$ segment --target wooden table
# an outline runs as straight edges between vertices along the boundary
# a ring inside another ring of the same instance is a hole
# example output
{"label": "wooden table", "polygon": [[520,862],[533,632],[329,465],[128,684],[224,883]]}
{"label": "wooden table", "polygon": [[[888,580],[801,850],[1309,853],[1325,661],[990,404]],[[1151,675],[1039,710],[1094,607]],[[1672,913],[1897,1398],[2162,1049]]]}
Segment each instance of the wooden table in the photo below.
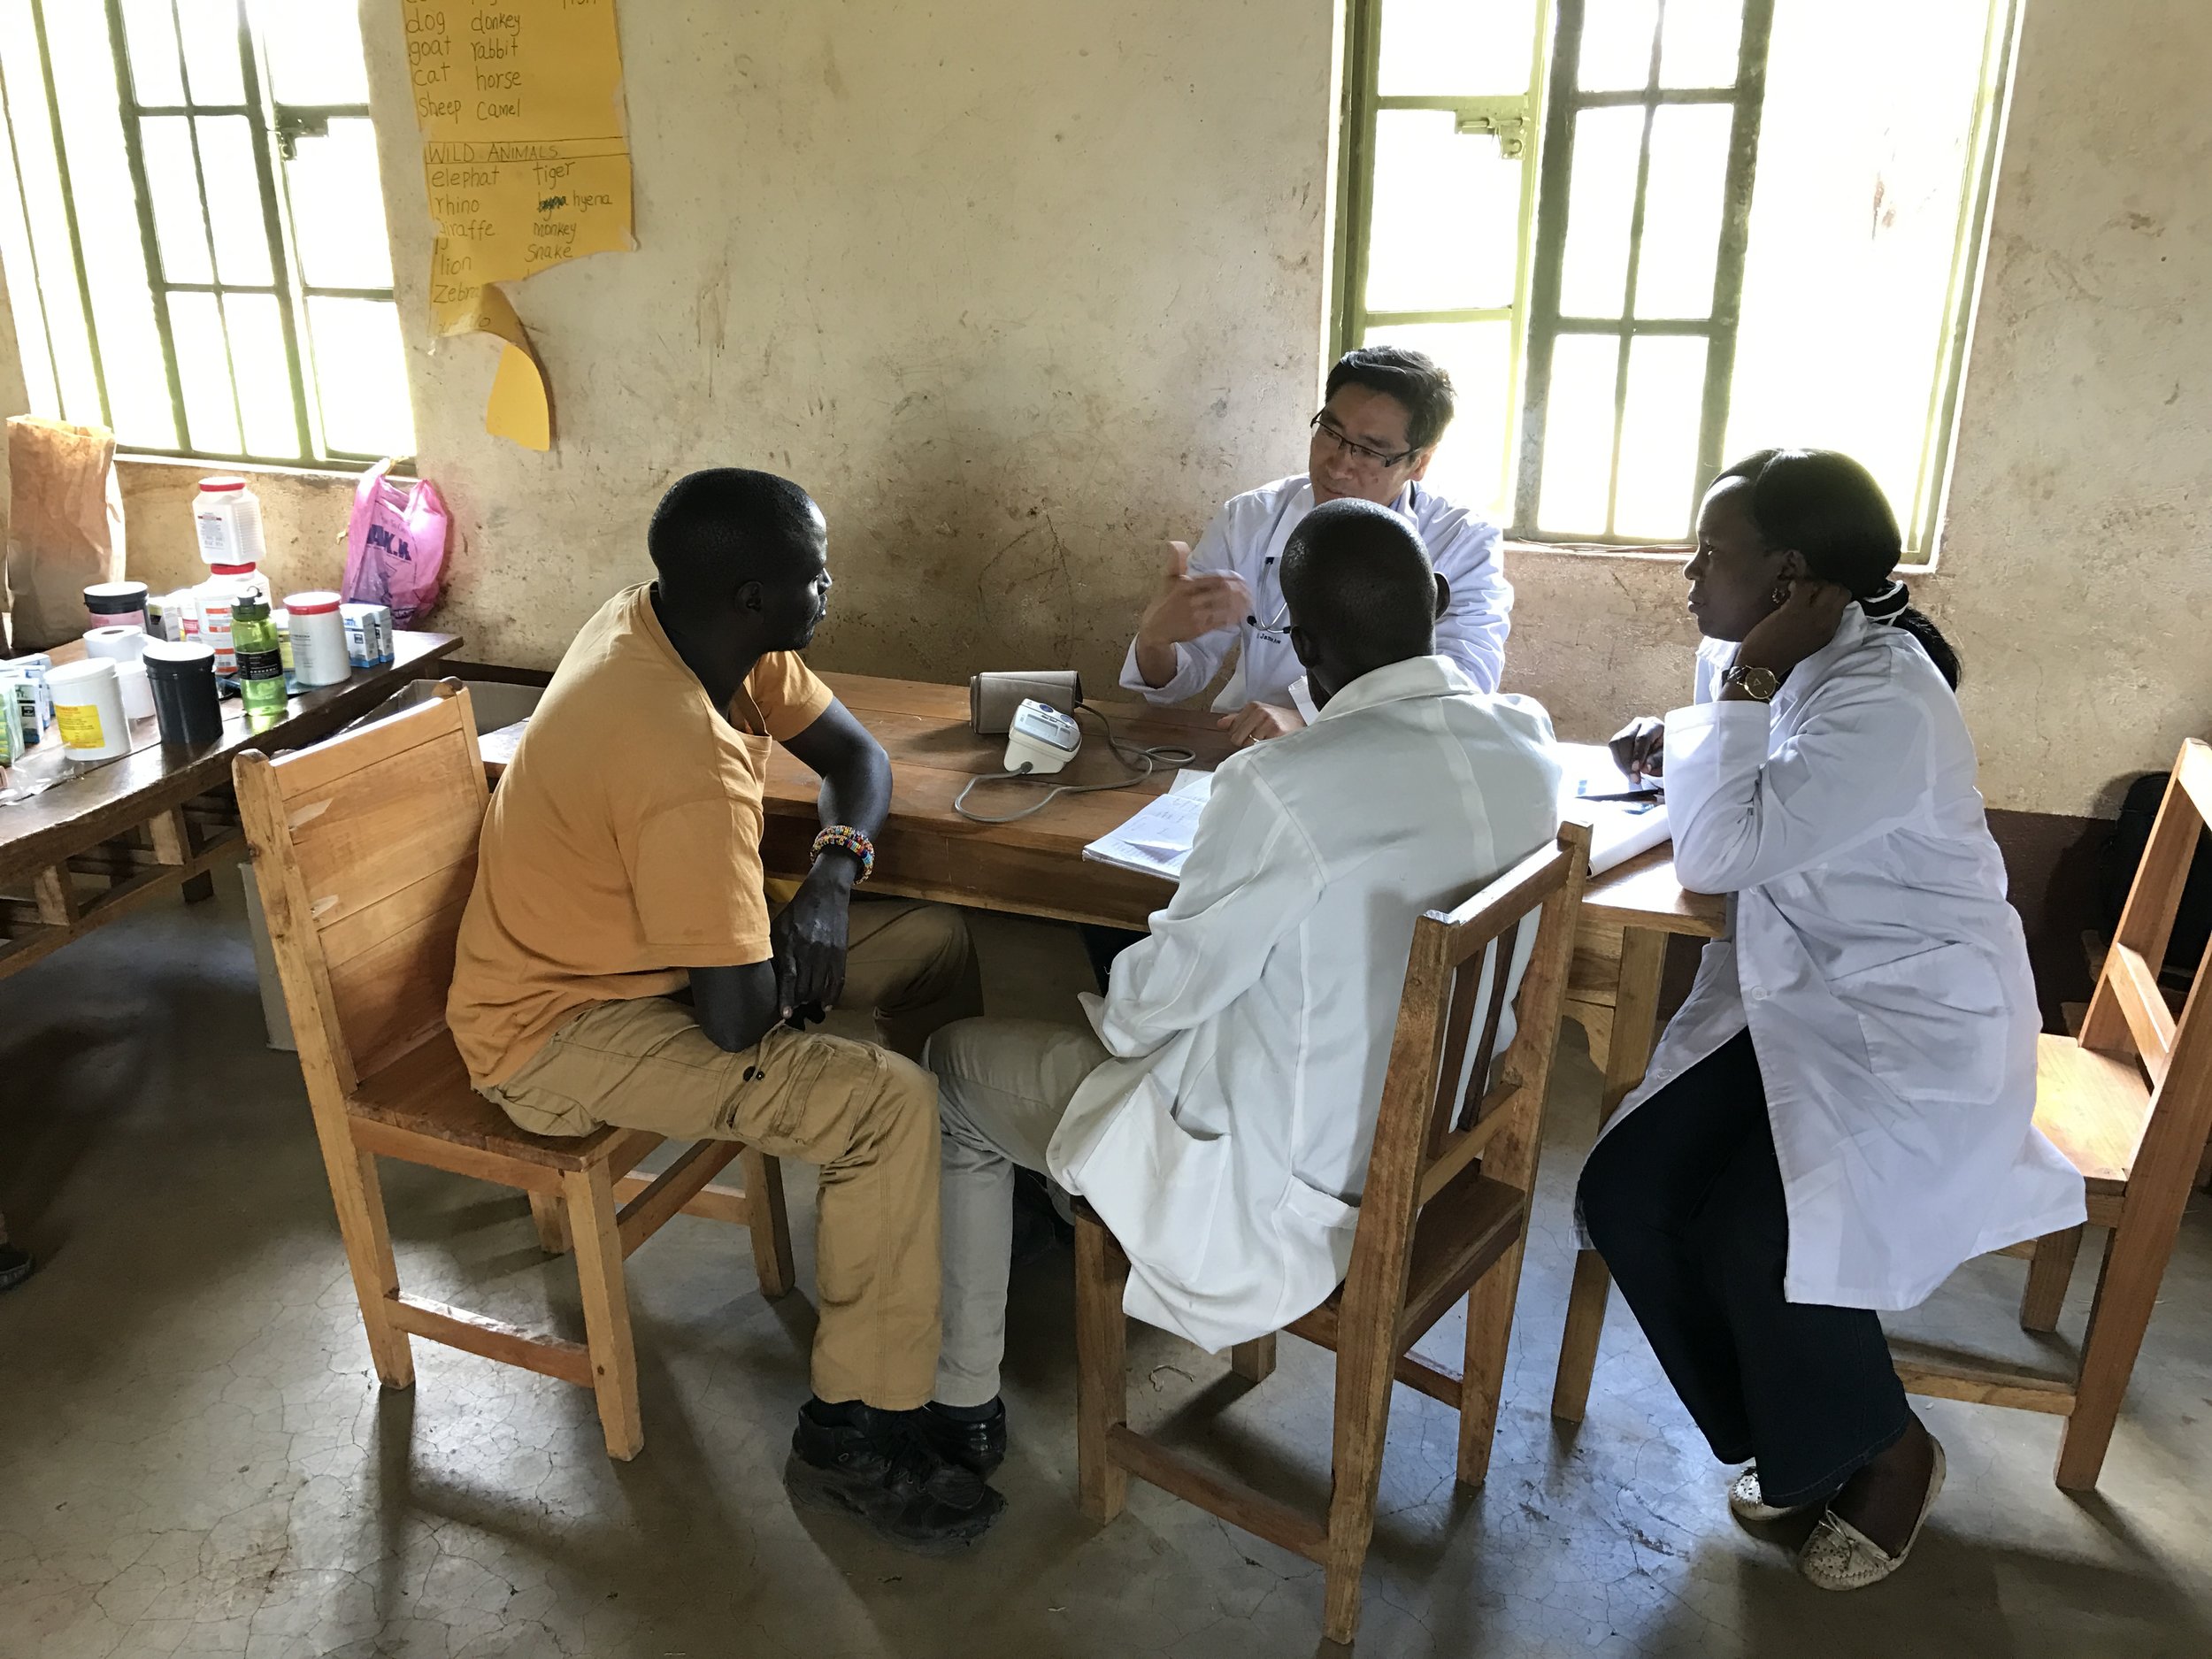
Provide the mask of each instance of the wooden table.
{"label": "wooden table", "polygon": [[[953,814],[950,803],[974,775],[1001,771],[1004,741],[972,733],[966,687],[830,673],[825,680],[891,756],[895,794],[867,890],[1044,918],[1140,930],[1172,894],[1169,882],[1083,859],[1082,847],[1120,826],[1172,779],[1166,772],[1131,788],[1058,798],[1034,816],[1006,826],[979,825]],[[1669,938],[1718,938],[1726,922],[1724,899],[1686,892],[1675,878],[1670,848],[1663,845],[1596,878],[1586,887],[1568,994],[1567,1014],[1584,1025],[1603,1076],[1602,1112],[1608,1118],[1643,1075],[1653,1049]],[[816,777],[778,746],[764,800],[764,865],[772,876],[803,876],[818,825]],[[1594,1251],[1578,1259],[1577,1294],[1555,1395],[1555,1412],[1578,1418],[1587,1389],[1607,1294],[1606,1270]],[[1126,744],[1183,744],[1210,767],[1230,752],[1212,713],[1109,705],[1117,733]],[[1095,721],[1085,718],[1085,749],[1062,781],[1104,781],[1126,774],[1109,752]],[[1011,784],[979,787],[968,804],[985,812],[1010,812],[1037,798],[1040,785]],[[521,738],[519,724],[487,735],[482,745],[488,766],[496,776]]]}
{"label": "wooden table", "polygon": [[[1593,879],[1586,889],[1582,922],[1578,930],[1564,1012],[1585,1027],[1593,1060],[1601,1071],[1601,1125],[1643,1078],[1654,1049],[1669,941],[1676,935],[1706,940],[1720,937],[1726,925],[1725,899],[1684,890],[1674,874],[1671,845],[1665,843]],[[1584,1249],[1578,1256],[1552,1404],[1553,1416],[1579,1422],[1585,1409],[1609,1288],[1609,1277],[1597,1251]]]}
{"label": "wooden table", "polygon": [[[356,672],[348,681],[292,697],[284,718],[261,732],[249,731],[242,705],[226,698],[223,733],[213,742],[190,747],[165,747],[151,719],[133,723],[132,751],[0,810],[0,979],[4,979],[93,929],[189,883],[204,893],[210,872],[245,852],[229,785],[232,758],[242,750],[298,748],[330,734],[459,648],[457,635],[403,631],[396,635],[394,664]],[[57,664],[82,657],[81,642],[51,652]]]}

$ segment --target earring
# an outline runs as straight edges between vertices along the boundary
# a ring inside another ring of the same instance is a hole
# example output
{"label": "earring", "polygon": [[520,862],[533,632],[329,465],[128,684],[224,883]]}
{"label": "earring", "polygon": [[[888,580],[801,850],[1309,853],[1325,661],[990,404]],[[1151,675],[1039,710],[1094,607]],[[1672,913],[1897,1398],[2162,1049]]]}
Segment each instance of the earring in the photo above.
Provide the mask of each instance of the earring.
{"label": "earring", "polygon": [[1770,595],[1770,601],[1773,605],[1778,607],[1786,603],[1791,595],[1791,588],[1787,583],[1777,585]]}

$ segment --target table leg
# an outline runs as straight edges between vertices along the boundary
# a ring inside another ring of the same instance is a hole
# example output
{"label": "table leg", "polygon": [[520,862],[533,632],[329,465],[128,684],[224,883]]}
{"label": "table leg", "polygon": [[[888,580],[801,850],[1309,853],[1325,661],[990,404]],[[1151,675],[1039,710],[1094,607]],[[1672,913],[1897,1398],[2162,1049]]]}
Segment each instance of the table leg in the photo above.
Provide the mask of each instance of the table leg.
{"label": "table leg", "polygon": [[[1617,990],[1603,1075],[1600,1126],[1609,1121],[1626,1095],[1643,1079],[1655,1042],[1657,1013],[1669,937],[1664,932],[1632,927],[1624,931]],[[1609,1288],[1609,1277],[1597,1251],[1586,1249],[1578,1253],[1552,1404],[1553,1417],[1579,1423],[1586,1409]]]}

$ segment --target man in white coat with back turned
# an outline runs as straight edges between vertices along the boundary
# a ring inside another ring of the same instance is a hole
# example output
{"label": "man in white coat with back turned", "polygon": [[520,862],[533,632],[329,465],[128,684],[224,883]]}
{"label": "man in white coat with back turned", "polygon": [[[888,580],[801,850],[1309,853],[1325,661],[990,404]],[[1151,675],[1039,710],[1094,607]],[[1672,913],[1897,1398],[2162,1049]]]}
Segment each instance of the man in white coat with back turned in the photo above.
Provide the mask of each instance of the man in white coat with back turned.
{"label": "man in white coat with back turned", "polygon": [[941,1453],[987,1471],[1005,1453],[1005,1416],[999,1396],[1016,1164],[1044,1171],[1094,1206],[1132,1259],[1127,1311],[1216,1350],[1279,1329],[1323,1302],[1346,1273],[1414,923],[1423,910],[1451,907],[1554,836],[1558,773],[1548,718],[1532,700],[1486,694],[1438,646],[1432,622],[1446,593],[1409,522],[1381,505],[1349,499],[1315,509],[1289,538],[1281,563],[1289,642],[1310,675],[1317,716],[1306,729],[1234,756],[1218,770],[1175,897],[1114,964],[1107,996],[1084,998],[1087,1026],[979,1018],[941,1029],[925,1056],[941,1085],[944,1331],[934,1402],[922,1419]]}

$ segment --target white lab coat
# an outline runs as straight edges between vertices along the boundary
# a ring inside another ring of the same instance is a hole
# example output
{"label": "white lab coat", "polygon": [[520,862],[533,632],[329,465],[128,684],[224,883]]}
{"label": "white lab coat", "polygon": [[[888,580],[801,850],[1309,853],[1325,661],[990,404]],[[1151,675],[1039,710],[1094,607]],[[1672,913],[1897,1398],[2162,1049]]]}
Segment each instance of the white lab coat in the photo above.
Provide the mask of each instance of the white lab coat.
{"label": "white lab coat", "polygon": [[1628,1097],[1614,1125],[1748,1025],[1764,1084],[1789,1220],[1786,1295],[1792,1301],[1894,1311],[1921,1302],[1965,1259],[2084,1221],[2083,1181],[2033,1125],[2039,1014],[2022,926],[2006,899],[2006,874],[1976,787],[1976,755],[1955,696],[1916,640],[1853,607],[1831,643],[1794,668],[1771,703],[1714,701],[1736,647],[1711,641],[1699,651],[1694,704],[1666,716],[1664,778],[1678,873],[1689,889],[1730,895],[1730,936],[1707,945],[1691,996],[1664,1032],[1643,1084]]}
{"label": "white lab coat", "polygon": [[[1232,712],[1254,701],[1295,705],[1310,718],[1310,703],[1302,696],[1304,671],[1288,641],[1287,627],[1263,627],[1280,615],[1279,560],[1292,532],[1315,504],[1309,477],[1298,474],[1234,497],[1223,507],[1192,552],[1193,573],[1236,572],[1251,592],[1255,608],[1244,621],[1178,646],[1178,671],[1165,685],[1148,687],[1137,667],[1133,641],[1125,660],[1120,685],[1159,704],[1179,703],[1210,684],[1233,644],[1240,648],[1238,664],[1213,707]],[[1436,650],[1457,664],[1479,691],[1495,692],[1500,681],[1514,593],[1502,571],[1498,528],[1415,481],[1391,504],[1418,530],[1434,567],[1452,589],[1449,606],[1436,626]]]}
{"label": "white lab coat", "polygon": [[1108,1058],[1080,1086],[1048,1148],[1048,1169],[1064,1187],[1089,1199],[1132,1258],[1126,1311],[1215,1350],[1276,1330],[1319,1304],[1345,1276],[1415,919],[1424,909],[1452,906],[1555,835],[1558,768],[1548,714],[1527,698],[1483,695],[1446,658],[1428,656],[1376,671],[1344,688],[1307,729],[1237,754],[1219,768],[1174,899],[1114,964],[1108,996],[1084,1002]]}

